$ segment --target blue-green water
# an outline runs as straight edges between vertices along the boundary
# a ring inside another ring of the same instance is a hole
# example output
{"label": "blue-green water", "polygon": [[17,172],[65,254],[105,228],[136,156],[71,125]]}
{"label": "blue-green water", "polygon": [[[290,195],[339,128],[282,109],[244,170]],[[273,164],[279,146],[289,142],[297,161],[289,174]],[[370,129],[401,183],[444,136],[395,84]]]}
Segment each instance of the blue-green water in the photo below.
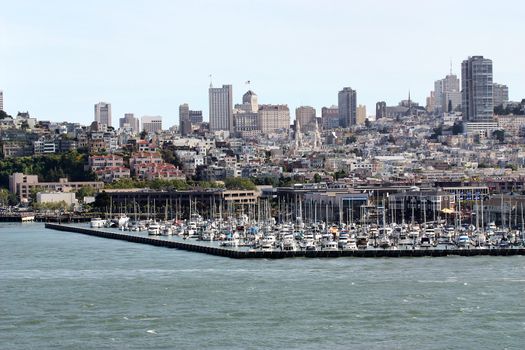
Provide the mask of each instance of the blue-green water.
{"label": "blue-green water", "polygon": [[339,258],[335,259],[238,260],[43,229],[42,224],[0,224],[0,349],[143,349],[150,348],[175,349],[523,349],[525,342],[525,257],[469,257],[378,259]]}

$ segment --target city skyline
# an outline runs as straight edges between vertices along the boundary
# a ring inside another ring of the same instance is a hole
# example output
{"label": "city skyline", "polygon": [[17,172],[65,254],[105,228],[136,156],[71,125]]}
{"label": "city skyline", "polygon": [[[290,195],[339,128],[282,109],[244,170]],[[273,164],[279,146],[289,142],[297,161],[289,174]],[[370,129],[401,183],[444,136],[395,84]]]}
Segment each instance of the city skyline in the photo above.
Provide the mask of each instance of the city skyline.
{"label": "city skyline", "polygon": [[[357,103],[368,106],[369,114],[373,115],[375,103],[382,100],[393,106],[406,97],[409,89],[413,100],[423,105],[434,82],[449,73],[451,60],[454,75],[461,76],[460,63],[469,56],[483,55],[494,61],[494,81],[509,87],[510,100],[521,100],[525,86],[525,69],[520,62],[521,55],[499,47],[513,47],[520,40],[519,15],[525,5],[508,1],[497,2],[477,1],[475,10],[468,4],[445,1],[427,3],[424,11],[417,8],[418,2],[405,0],[394,4],[384,1],[342,3],[337,1],[327,3],[287,1],[278,3],[208,2],[196,4],[157,2],[151,7],[142,2],[111,2],[104,14],[97,10],[96,3],[71,6],[61,1],[45,4],[30,2],[5,4],[0,16],[2,37],[0,51],[4,58],[0,71],[0,87],[4,92],[4,108],[10,114],[26,110],[40,119],[83,121],[92,115],[92,105],[98,101],[109,101],[116,119],[128,112],[138,115],[162,115],[166,126],[178,124],[178,106],[184,102],[205,113],[205,120],[209,119],[207,90],[211,73],[214,86],[233,84],[233,101],[237,103],[248,89],[258,93],[261,104],[288,104],[291,111],[300,106],[312,106],[320,113],[322,107],[337,104],[337,92],[347,85],[358,91]],[[249,29],[216,41],[209,34],[215,27],[225,34],[243,26]],[[257,55],[232,55],[230,48],[236,45]],[[349,45],[336,46],[350,33],[363,33],[348,40]],[[433,21],[447,24],[439,27],[439,31],[428,23]],[[248,40],[265,45],[246,48]],[[433,48],[426,50],[410,50],[418,45]],[[479,27],[483,20],[490,20],[491,26]],[[370,25],[376,21],[382,22],[381,29]],[[181,36],[196,21],[189,35]],[[318,23],[315,29],[310,26],[311,19]],[[157,23],[151,27],[139,23]],[[273,25],[257,18],[267,18]],[[119,21],[110,20],[115,13]],[[104,30],[96,27],[105,22]],[[361,54],[353,53],[356,46]],[[279,60],[273,54],[277,49]]]}

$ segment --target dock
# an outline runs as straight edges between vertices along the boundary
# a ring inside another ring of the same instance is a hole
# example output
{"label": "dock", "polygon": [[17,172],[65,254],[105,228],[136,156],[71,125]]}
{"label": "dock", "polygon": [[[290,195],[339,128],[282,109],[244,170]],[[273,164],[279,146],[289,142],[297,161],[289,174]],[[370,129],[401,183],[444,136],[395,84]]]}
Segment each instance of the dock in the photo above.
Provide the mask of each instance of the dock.
{"label": "dock", "polygon": [[481,249],[422,249],[390,250],[376,249],[354,250],[322,251],[324,250],[308,251],[304,250],[290,251],[273,250],[275,251],[243,250],[233,248],[215,247],[189,242],[182,242],[147,236],[140,236],[119,232],[114,232],[97,229],[81,227],[71,225],[51,223],[46,223],[44,228],[62,231],[84,234],[98,237],[125,241],[162,247],[179,249],[194,252],[237,259],[277,259],[298,257],[319,258],[351,257],[362,258],[388,258],[411,257],[433,257],[458,256],[504,256],[525,255],[525,247]]}

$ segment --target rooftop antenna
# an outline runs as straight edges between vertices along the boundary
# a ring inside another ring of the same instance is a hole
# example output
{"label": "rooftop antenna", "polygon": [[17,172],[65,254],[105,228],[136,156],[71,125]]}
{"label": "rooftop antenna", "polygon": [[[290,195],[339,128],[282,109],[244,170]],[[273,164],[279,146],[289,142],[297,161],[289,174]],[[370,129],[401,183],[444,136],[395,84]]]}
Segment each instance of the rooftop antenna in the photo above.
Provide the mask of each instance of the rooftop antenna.
{"label": "rooftop antenna", "polygon": [[244,83],[249,86],[251,83],[251,82],[252,81],[248,80]]}
{"label": "rooftop antenna", "polygon": [[212,81],[212,74],[209,74],[210,84],[210,88],[213,88]]}
{"label": "rooftop antenna", "polygon": [[452,59],[450,59],[450,75],[452,75],[453,74],[452,69]]}

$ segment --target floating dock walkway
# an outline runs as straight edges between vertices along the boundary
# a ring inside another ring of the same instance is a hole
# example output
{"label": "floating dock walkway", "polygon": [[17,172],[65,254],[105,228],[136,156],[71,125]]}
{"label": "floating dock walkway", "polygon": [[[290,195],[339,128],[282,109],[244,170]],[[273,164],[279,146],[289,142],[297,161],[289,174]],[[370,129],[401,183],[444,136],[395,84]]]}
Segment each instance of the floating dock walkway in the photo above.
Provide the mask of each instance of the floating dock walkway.
{"label": "floating dock walkway", "polygon": [[213,255],[238,259],[249,259],[253,258],[276,259],[298,257],[320,258],[325,257],[361,257],[365,258],[380,257],[439,257],[455,255],[462,256],[478,256],[482,255],[499,256],[525,255],[525,247],[515,248],[469,249],[417,249],[397,250],[369,249],[361,250],[317,251],[307,251],[303,250],[293,251],[263,251],[241,250],[233,248],[214,247],[194,243],[182,242],[153,237],[138,236],[136,235],[68,225],[51,223],[46,223],[44,228],[84,234],[99,237],[170,248],[174,248],[189,251]]}

